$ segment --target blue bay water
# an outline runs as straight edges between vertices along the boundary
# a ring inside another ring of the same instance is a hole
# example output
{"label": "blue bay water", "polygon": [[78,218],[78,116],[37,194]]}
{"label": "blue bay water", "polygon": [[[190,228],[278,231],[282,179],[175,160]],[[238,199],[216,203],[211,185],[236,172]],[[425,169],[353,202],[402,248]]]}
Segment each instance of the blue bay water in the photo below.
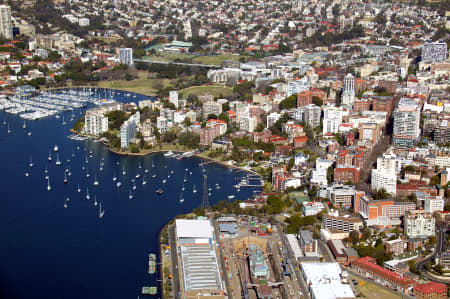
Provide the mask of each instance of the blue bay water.
{"label": "blue bay water", "polygon": [[[18,116],[0,112],[0,298],[138,298],[142,286],[158,286],[158,274],[151,275],[147,274],[149,253],[158,253],[158,235],[161,228],[176,215],[189,212],[201,205],[203,186],[203,169],[198,164],[203,161],[196,158],[178,160],[155,154],[144,157],[124,157],[109,153],[103,144],[87,141],[74,141],[67,138],[73,122],[68,121],[72,112],[64,112],[67,125],[62,125],[62,119],[51,117],[35,121],[27,121],[27,129],[22,129],[23,121]],[[210,202],[214,203],[233,195],[242,200],[251,197],[256,188],[242,188],[239,193],[233,186],[246,174],[234,171],[210,162],[205,168],[211,190]],[[100,201],[105,212],[104,218],[100,220],[98,216],[98,207],[94,207],[94,197]],[[47,164],[52,191],[48,193],[44,170]],[[55,166],[56,156],[53,148],[56,143],[59,148],[58,155],[63,165]],[[72,174],[64,185],[64,172],[69,166]],[[136,190],[132,189],[132,180],[138,173],[142,176],[136,180]],[[115,174],[122,185],[119,189],[112,179]],[[7,126],[2,124],[4,119],[8,122],[12,132],[7,134]],[[185,185],[185,192],[181,191],[185,174],[188,181]],[[66,197],[70,198],[68,208],[63,208]],[[81,116],[82,111],[77,108],[75,119]],[[159,196],[154,192],[160,188],[165,192]],[[86,170],[81,169],[85,165],[91,177],[86,178]],[[93,186],[95,175],[99,182],[99,186]],[[104,162],[103,171],[99,171],[102,157]],[[52,161],[46,160],[51,149]],[[193,194],[194,183],[199,192]],[[87,187],[91,200],[86,199]],[[34,165],[30,169],[30,154]],[[185,202],[179,202],[181,192]],[[147,185],[142,184],[144,173]],[[131,190],[134,198],[128,199]],[[175,172],[167,179],[169,171]],[[79,183],[81,193],[76,192]],[[124,168],[127,175],[121,175]],[[144,169],[150,170],[146,175]]]}

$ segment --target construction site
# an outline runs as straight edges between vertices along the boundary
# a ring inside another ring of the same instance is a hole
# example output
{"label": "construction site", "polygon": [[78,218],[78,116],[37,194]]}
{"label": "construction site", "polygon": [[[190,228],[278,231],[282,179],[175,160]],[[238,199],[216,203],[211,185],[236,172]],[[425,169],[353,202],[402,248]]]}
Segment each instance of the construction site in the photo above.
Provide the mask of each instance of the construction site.
{"label": "construction site", "polygon": [[277,234],[268,233],[259,234],[252,230],[241,229],[238,237],[222,239],[225,264],[227,274],[230,285],[232,298],[258,299],[285,298],[301,298],[298,286],[294,278],[295,275],[289,271],[283,252],[280,251],[281,243]]}

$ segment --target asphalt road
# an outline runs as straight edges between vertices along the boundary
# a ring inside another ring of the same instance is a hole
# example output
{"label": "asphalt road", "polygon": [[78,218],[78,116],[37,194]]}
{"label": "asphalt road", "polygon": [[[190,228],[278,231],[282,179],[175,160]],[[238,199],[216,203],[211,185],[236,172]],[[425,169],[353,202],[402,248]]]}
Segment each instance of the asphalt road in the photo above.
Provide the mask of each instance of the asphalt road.
{"label": "asphalt road", "polygon": [[175,225],[171,225],[170,227],[169,225],[169,244],[171,249],[172,271],[172,287],[174,295],[174,298],[179,298],[179,294],[180,290],[179,283],[180,282],[178,272],[178,263],[177,252],[175,234]]}
{"label": "asphalt road", "polygon": [[447,250],[446,237],[446,227],[444,226],[439,226],[437,227],[436,236],[437,240],[436,241],[436,247],[433,253],[426,257],[422,260],[418,262],[417,263],[417,268],[423,277],[424,277],[429,280],[439,282],[445,284],[449,283],[448,282],[448,281],[438,279],[433,276],[429,275],[425,267],[425,266],[428,262],[429,261],[433,259],[438,255],[438,256]]}
{"label": "asphalt road", "polygon": [[[310,299],[310,297],[308,289],[305,281],[304,280],[302,274],[301,276],[299,265],[296,259],[293,255],[291,250],[287,250],[289,257],[290,260],[294,269],[295,275],[295,280],[297,281],[302,293],[304,299]],[[284,248],[288,248],[289,244],[288,243],[285,235],[283,232],[281,225],[277,224],[277,230],[280,238],[282,242]]]}

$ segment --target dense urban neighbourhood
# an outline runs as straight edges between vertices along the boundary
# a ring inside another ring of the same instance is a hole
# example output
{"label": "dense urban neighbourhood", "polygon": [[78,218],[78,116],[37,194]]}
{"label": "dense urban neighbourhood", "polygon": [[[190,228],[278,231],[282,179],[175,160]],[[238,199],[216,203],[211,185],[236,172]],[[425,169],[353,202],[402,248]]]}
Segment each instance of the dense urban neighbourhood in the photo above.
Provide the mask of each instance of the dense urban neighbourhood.
{"label": "dense urban neighbourhood", "polygon": [[[149,99],[123,104],[105,99],[105,104],[88,110],[74,125],[74,133],[100,138],[113,151],[122,154],[149,154],[155,151],[187,152],[253,173],[235,186],[242,189],[262,177],[263,191],[243,202],[224,201],[212,207],[202,206],[165,227],[161,235],[162,289],[164,298],[303,298],[347,298],[383,296],[414,296],[418,298],[447,298],[450,279],[450,250],[448,246],[450,218],[450,61],[448,55],[450,36],[449,1],[209,1],[94,1],[24,0],[3,2],[0,6],[0,88],[4,96],[20,93],[25,86],[34,93],[53,88],[109,88],[145,94]],[[202,273],[195,272],[194,257],[206,270]]]}

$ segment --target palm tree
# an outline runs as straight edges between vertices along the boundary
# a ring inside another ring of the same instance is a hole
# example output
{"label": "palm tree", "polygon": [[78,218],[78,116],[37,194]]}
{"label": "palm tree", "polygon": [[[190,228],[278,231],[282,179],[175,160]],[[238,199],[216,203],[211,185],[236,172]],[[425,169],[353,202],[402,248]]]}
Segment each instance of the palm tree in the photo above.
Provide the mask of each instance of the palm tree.
{"label": "palm tree", "polygon": [[382,189],[378,189],[373,192],[373,196],[375,200],[379,200],[389,198],[391,197],[390,193],[387,192],[385,188],[380,188]]}

